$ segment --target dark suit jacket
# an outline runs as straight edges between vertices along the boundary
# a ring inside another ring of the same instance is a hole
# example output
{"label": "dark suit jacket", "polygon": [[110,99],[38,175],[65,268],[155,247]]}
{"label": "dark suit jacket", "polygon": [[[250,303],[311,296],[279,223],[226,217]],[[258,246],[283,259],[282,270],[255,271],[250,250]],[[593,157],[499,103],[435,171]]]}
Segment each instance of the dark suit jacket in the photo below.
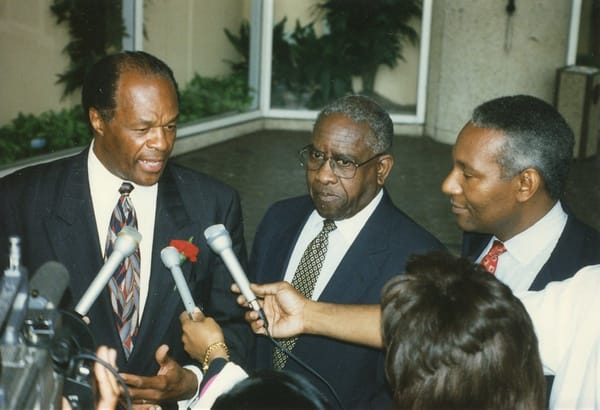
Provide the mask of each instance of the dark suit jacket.
{"label": "dark suit jacket", "polygon": [[[319,299],[321,301],[352,304],[370,304],[379,303],[382,286],[393,276],[402,273],[409,255],[444,248],[438,240],[394,206],[388,194],[384,192],[384,197],[357,237],[338,267]],[[310,335],[301,335],[292,351],[329,382],[347,408],[390,408],[391,402],[383,368],[383,355],[380,349],[374,349]],[[268,210],[256,232],[250,265],[250,270],[258,283],[270,282],[282,280],[291,254],[300,232],[314,207],[308,195],[282,201],[275,204]],[[267,338],[260,336],[256,343],[256,364],[258,368],[271,368],[272,346]],[[331,397],[330,393],[322,382],[289,359],[285,369],[302,373],[318,388]]]}
{"label": "dark suit jacket", "polygon": [[[577,219],[574,215],[568,212],[568,218],[567,223],[550,257],[540,270],[529,289],[534,291],[543,289],[550,282],[564,280],[572,276],[582,267],[600,263],[600,233]],[[472,233],[466,232],[463,234],[462,255],[474,260],[480,255],[492,236],[488,234]]]}
{"label": "dark suit jacket", "polygon": [[[105,344],[118,350],[118,366],[121,371],[144,375],[154,375],[158,369],[154,356],[156,348],[164,342],[170,346],[169,354],[181,364],[192,363],[192,359],[183,350],[179,317],[184,308],[170,272],[161,262],[160,251],[173,239],[188,239],[193,236],[193,241],[200,249],[197,263],[185,262],[181,267],[196,304],[223,326],[234,360],[244,364],[251,334],[243,318],[243,310],[235,303],[235,296],[230,291],[231,277],[220,259],[207,245],[202,231],[212,224],[223,223],[231,233],[234,251],[244,265],[246,256],[239,197],[234,190],[207,176],[170,164],[159,181],[149,292],[140,325],[137,340],[129,360],[125,361],[113,317],[108,290],[103,291],[90,310],[91,330],[97,344]],[[29,270],[30,276],[46,261],[58,261],[66,267],[70,274],[70,298],[62,298],[71,309],[78,302],[103,264],[102,251],[104,244],[99,243],[88,183],[87,154],[87,150],[75,156],[22,170],[0,180],[0,254],[2,263],[7,264],[8,235],[19,235],[22,242],[22,264]]]}

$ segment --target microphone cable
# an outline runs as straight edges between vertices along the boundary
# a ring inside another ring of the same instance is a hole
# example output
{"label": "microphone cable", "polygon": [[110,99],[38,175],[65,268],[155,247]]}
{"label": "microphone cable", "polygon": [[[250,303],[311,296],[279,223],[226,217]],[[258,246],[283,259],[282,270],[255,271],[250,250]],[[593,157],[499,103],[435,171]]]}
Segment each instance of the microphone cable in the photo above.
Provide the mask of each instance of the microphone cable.
{"label": "microphone cable", "polygon": [[289,357],[293,359],[294,361],[324,384],[332,394],[340,409],[344,409],[342,402],[337,393],[331,384],[315,370],[308,365],[279,342],[272,336],[268,328],[268,322],[264,320],[265,325],[263,326],[267,333],[268,338],[269,338],[276,348],[280,349],[283,352]]}
{"label": "microphone cable", "polygon": [[126,404],[126,409],[131,410],[132,408],[132,402],[128,387],[124,380],[121,376],[116,369],[107,362],[97,357],[94,353],[82,352],[75,356],[73,360],[80,360],[85,359],[97,362],[103,366],[110,371],[112,375],[116,378],[119,384],[120,384],[124,391],[125,400]]}

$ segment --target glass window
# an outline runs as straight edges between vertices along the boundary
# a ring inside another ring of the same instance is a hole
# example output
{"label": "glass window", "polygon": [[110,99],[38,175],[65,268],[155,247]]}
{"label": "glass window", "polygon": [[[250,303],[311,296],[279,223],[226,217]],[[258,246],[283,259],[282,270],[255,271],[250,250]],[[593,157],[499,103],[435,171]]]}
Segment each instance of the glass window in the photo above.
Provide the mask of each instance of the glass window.
{"label": "glass window", "polygon": [[271,87],[270,94],[272,110],[285,110],[284,115],[293,115],[287,110],[318,110],[331,100],[350,93],[361,93],[378,101],[389,113],[415,115],[417,109],[422,7],[420,0],[410,1],[403,0],[393,1],[373,0],[364,8],[354,1],[318,0],[300,2],[293,0],[278,0],[273,2]]}
{"label": "glass window", "polygon": [[180,88],[181,98],[180,111],[182,124],[215,118],[221,116],[235,114],[256,108],[257,82],[250,79],[250,22],[252,15],[252,2],[248,0],[205,0],[199,1],[175,0],[144,0],[144,34],[143,49],[165,60],[173,69]]}

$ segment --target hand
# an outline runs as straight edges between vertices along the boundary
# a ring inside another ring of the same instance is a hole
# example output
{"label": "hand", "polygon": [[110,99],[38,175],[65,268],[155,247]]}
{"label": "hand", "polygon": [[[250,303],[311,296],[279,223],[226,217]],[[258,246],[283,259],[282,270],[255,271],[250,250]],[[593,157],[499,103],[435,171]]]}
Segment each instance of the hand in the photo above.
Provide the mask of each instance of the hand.
{"label": "hand", "polygon": [[139,376],[131,374],[120,373],[124,380],[129,387],[129,391],[133,402],[137,404],[147,404],[158,403],[163,401],[182,400],[191,398],[196,393],[198,382],[196,375],[191,371],[183,368],[167,354],[169,349],[168,345],[161,345],[157,350],[155,354],[156,360],[160,367],[156,376],[149,377]]}
{"label": "hand", "polygon": [[[98,387],[98,394],[99,398],[97,404],[97,409],[115,409],[120,395],[120,387],[116,378],[105,366],[95,361],[94,366],[94,373]],[[103,345],[98,347],[96,354],[98,358],[106,362],[114,368],[116,368],[116,350]]]}
{"label": "hand", "polygon": [[[205,354],[209,346],[218,342],[224,342],[224,336],[221,328],[214,319],[207,317],[198,309],[193,312],[193,316],[191,320],[187,311],[182,312],[179,318],[181,322],[183,334],[182,339],[185,351],[193,358],[201,362],[204,360]],[[210,358],[218,357],[215,351]]]}
{"label": "hand", "polygon": [[[310,300],[301,295],[291,284],[282,281],[263,285],[251,284],[251,288],[258,297],[263,299],[259,301],[263,309],[269,323],[269,331],[273,337],[279,338],[296,336],[304,332],[305,321],[304,316],[305,309]],[[256,334],[267,334],[263,321],[255,310],[246,311],[245,318]],[[247,301],[241,294],[237,299],[238,304],[247,307]],[[231,287],[234,292],[239,293],[239,289],[235,284]]]}

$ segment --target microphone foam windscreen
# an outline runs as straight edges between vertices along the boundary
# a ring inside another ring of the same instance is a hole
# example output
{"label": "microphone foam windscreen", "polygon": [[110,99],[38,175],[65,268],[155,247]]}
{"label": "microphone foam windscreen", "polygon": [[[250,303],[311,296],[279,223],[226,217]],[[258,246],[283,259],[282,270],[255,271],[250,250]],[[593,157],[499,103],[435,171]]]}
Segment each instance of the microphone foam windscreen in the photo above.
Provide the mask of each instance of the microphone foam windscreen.
{"label": "microphone foam windscreen", "polygon": [[39,267],[34,274],[30,283],[30,295],[34,295],[38,294],[56,307],[57,306],[69,283],[69,273],[65,266],[58,262],[54,261],[48,261]]}

